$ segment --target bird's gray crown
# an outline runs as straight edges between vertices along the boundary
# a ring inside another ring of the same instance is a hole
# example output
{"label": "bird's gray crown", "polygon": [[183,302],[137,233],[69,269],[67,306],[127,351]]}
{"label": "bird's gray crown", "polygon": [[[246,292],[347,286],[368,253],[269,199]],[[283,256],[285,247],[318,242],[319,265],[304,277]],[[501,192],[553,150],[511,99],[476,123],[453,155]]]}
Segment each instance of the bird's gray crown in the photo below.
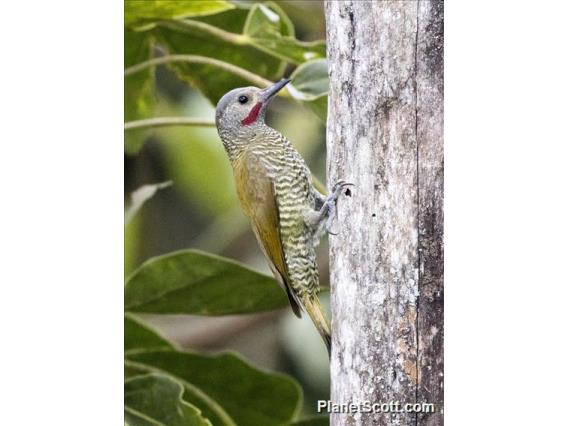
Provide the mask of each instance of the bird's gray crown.
{"label": "bird's gray crown", "polygon": [[268,104],[275,96],[279,92],[292,80],[289,79],[283,79],[262,90],[252,86],[234,89],[230,91],[221,98],[216,107],[216,123],[219,130],[227,130],[231,128],[246,127],[264,123],[264,115]]}
{"label": "bird's gray crown", "polygon": [[[261,90],[255,87],[249,86],[250,87],[237,88],[232,90],[228,92],[221,98],[217,104],[215,117],[217,127],[219,127],[221,123],[222,119],[225,115],[233,110],[240,110],[245,108],[238,108],[238,100],[239,96],[244,95],[248,95],[259,92]],[[248,105],[249,110],[252,105]]]}

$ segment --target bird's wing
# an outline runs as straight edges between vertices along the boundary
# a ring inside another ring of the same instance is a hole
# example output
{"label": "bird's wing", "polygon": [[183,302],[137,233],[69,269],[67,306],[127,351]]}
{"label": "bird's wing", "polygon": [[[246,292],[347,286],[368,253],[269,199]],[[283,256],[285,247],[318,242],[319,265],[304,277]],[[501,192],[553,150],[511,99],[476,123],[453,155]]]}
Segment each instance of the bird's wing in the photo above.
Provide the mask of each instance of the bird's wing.
{"label": "bird's wing", "polygon": [[244,153],[235,164],[235,178],[237,190],[243,210],[250,220],[253,230],[266,257],[272,271],[280,285],[285,291],[296,316],[301,317],[300,304],[291,287],[282,245],[279,224],[279,216],[278,205],[273,183],[261,161],[253,153]]}

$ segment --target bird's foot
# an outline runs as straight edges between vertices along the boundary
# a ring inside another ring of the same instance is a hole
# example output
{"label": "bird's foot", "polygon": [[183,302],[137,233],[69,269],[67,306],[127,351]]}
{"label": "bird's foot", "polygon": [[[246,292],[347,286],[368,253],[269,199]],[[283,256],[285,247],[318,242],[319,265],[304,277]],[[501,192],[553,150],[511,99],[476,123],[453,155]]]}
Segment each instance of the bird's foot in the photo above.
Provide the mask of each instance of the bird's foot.
{"label": "bird's foot", "polygon": [[333,187],[332,192],[326,199],[320,211],[323,212],[322,218],[325,218],[325,228],[327,232],[331,235],[337,235],[337,233],[332,231],[332,225],[334,220],[336,216],[336,209],[337,201],[342,192],[344,188],[350,186],[355,186],[351,183],[348,183],[340,179]]}
{"label": "bird's foot", "polygon": [[336,207],[337,201],[344,188],[350,186],[355,186],[340,179],[333,187],[330,195],[325,198],[319,210],[312,210],[306,213],[304,219],[306,224],[313,230],[316,244],[317,245],[322,234],[326,232],[332,235],[338,235],[332,229],[332,225],[336,215]]}
{"label": "bird's foot", "polygon": [[354,184],[346,182],[342,180],[339,180],[333,187],[331,195],[327,197],[326,202],[329,201],[336,203],[337,199],[338,199],[339,195],[341,195],[343,188],[350,186],[354,186]]}

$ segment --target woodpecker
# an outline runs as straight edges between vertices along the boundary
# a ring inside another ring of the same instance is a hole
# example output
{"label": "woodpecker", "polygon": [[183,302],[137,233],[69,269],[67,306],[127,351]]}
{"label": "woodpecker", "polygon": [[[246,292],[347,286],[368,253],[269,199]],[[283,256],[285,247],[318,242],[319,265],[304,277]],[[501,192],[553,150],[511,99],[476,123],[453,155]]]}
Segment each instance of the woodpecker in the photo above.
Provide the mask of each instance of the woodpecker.
{"label": "woodpecker", "polygon": [[344,187],[352,184],[340,181],[334,186],[329,196],[322,195],[313,185],[310,171],[301,156],[293,146],[281,133],[265,124],[265,113],[270,102],[275,96],[290,80],[284,79],[262,90],[255,87],[237,88],[225,94],[218,103],[216,109],[216,126],[233,169],[236,188],[242,209],[248,218],[260,246],[277,281],[286,293],[294,314],[300,318],[302,309],[307,312],[325,343],[329,354],[331,350],[330,326],[319,301],[319,277],[316,259],[316,249],[321,237],[326,231],[331,233],[331,224],[335,215],[336,202]]}

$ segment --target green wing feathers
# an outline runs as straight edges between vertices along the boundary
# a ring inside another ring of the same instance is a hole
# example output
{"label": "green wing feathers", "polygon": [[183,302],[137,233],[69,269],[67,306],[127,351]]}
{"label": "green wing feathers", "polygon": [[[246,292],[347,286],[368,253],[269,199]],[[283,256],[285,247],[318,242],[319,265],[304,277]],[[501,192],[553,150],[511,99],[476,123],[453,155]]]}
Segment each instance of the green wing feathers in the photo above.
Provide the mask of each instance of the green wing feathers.
{"label": "green wing feathers", "polygon": [[279,229],[279,218],[278,207],[273,184],[264,166],[251,154],[246,153],[234,163],[235,180],[237,191],[243,211],[250,221],[256,237],[275,277],[286,293],[293,311],[297,317],[301,317],[301,312],[299,304],[290,286],[290,281],[286,265]]}

